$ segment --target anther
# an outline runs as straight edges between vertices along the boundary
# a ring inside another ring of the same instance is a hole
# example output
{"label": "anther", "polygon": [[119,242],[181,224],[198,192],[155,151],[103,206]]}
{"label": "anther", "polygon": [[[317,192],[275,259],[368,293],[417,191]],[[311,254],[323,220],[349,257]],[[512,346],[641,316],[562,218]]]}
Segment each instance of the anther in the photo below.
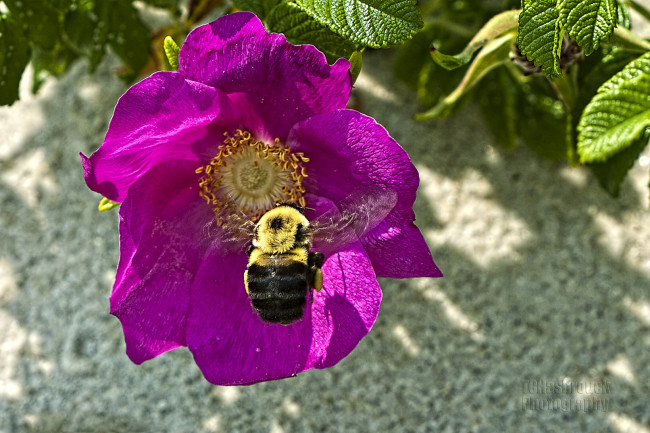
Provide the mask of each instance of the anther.
{"label": "anther", "polygon": [[277,137],[271,145],[255,139],[249,131],[238,130],[232,135],[224,132],[224,141],[218,148],[218,152],[206,166],[197,168],[195,173],[204,175],[199,180],[199,195],[214,207],[213,211],[218,225],[223,224],[233,212],[243,212],[255,221],[275,204],[290,201],[305,206],[305,201],[302,195],[305,191],[301,183],[303,178],[307,176],[303,163],[309,160],[302,152],[292,153],[289,147],[281,143]]}

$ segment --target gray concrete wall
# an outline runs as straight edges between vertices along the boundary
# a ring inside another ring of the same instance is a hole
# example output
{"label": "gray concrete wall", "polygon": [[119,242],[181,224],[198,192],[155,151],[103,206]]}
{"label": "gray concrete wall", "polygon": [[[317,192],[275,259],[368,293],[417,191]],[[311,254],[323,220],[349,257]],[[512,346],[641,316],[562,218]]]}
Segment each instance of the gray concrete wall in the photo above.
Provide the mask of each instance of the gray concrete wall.
{"label": "gray concrete wall", "polygon": [[[98,196],[86,189],[77,152],[91,153],[101,143],[115,102],[125,89],[111,73],[116,64],[105,64],[91,77],[80,64],[60,81],[48,81],[41,93],[0,111],[0,432],[128,432],[145,431],[196,432],[532,432],[650,432],[650,228],[648,221],[648,157],[642,158],[624,184],[618,201],[603,193],[587,170],[541,161],[524,149],[507,152],[494,148],[490,136],[471,106],[456,118],[441,122],[415,123],[411,116],[418,110],[411,94],[391,77],[386,53],[371,53],[364,58],[364,71],[356,86],[362,110],[382,123],[411,155],[421,174],[421,185],[416,205],[417,223],[423,231],[445,279],[381,280],[385,300],[376,326],[351,355],[332,369],[302,373],[297,378],[237,388],[216,387],[206,383],[187,350],[176,350],[137,367],[126,358],[120,322],[108,314],[108,301],[118,257],[117,212],[97,213]],[[557,388],[567,377],[573,386]]]}

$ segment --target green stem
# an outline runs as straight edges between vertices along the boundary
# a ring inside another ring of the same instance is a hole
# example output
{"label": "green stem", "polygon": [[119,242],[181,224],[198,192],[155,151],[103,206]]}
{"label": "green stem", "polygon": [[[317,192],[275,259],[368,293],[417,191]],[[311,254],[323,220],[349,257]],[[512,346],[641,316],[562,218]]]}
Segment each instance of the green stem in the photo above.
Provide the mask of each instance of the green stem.
{"label": "green stem", "polygon": [[567,113],[571,113],[572,109],[575,104],[575,100],[576,96],[572,78],[569,74],[564,74],[555,80],[550,83],[552,87],[555,91],[559,98],[563,104]]}
{"label": "green stem", "polygon": [[616,27],[613,32],[611,38],[609,42],[610,44],[635,51],[642,52],[650,51],[650,42],[647,41],[634,34],[628,30],[622,27]]}
{"label": "green stem", "polygon": [[572,113],[568,112],[567,116],[565,132],[567,147],[567,159],[569,164],[574,167],[580,165],[580,160],[575,143],[574,122]]}
{"label": "green stem", "polygon": [[576,151],[574,139],[575,135],[574,130],[573,111],[576,103],[578,88],[577,76],[578,72],[577,67],[571,67],[568,72],[550,83],[552,87],[565,107],[566,115],[565,134],[567,146],[567,158],[570,165],[575,166],[579,165],[579,157]]}

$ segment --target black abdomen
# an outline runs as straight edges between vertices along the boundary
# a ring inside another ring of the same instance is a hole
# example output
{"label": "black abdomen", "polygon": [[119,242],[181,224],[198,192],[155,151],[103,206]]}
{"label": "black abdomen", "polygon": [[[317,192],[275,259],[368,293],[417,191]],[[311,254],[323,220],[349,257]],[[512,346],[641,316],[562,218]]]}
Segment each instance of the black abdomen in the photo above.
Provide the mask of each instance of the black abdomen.
{"label": "black abdomen", "polygon": [[307,277],[307,265],[280,255],[267,255],[260,261],[264,262],[263,267],[255,263],[249,266],[247,275],[249,296],[253,307],[262,320],[273,323],[278,323],[286,325],[299,320],[303,317],[308,286]]}

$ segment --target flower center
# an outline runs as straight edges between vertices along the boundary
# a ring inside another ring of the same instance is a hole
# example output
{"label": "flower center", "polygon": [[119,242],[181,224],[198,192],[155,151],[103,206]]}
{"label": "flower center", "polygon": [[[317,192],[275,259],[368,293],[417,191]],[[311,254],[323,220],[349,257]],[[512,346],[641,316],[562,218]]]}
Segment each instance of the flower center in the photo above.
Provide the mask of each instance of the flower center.
{"label": "flower center", "polygon": [[213,205],[217,223],[222,226],[229,214],[239,210],[255,222],[267,211],[279,203],[290,202],[305,206],[303,179],[307,176],[304,166],[310,160],[301,152],[294,152],[276,138],[272,145],[256,140],[249,131],[236,130],[234,136],[225,133],[224,144],[220,145],[216,156],[214,156],[208,165],[200,167],[196,170],[196,174],[205,174],[199,179],[200,190],[199,194],[209,204]]}

